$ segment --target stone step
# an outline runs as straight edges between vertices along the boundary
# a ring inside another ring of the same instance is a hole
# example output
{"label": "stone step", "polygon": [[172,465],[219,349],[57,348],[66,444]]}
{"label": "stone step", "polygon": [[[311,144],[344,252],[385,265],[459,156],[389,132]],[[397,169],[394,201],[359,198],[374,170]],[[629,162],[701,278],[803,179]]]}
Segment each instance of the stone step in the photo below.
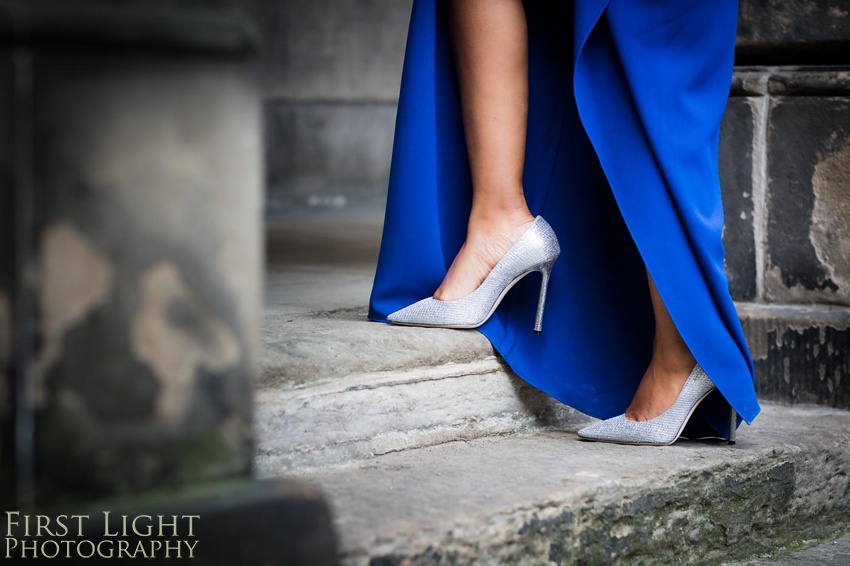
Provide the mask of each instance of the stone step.
{"label": "stone step", "polygon": [[269,232],[267,287],[263,364],[256,395],[255,425],[258,439],[257,472],[267,476],[331,465],[405,449],[522,430],[572,429],[587,419],[584,415],[555,401],[516,378],[481,334],[470,331],[397,327],[367,321],[366,313],[380,228],[369,216],[335,222],[336,212],[322,217],[290,217]]}
{"label": "stone step", "polygon": [[[366,312],[380,237],[380,215],[367,211],[330,211],[273,218],[269,229],[263,364],[257,388],[255,419],[258,442],[257,471],[265,476],[336,465],[352,460],[452,441],[519,432],[559,430],[572,431],[587,421],[586,416],[543,395],[512,374],[482,335],[473,331],[396,327],[367,321]],[[847,381],[840,379],[845,367],[850,310],[825,307],[789,307],[740,302],[738,307],[756,363],[760,396],[786,401],[808,401],[848,408]]]}
{"label": "stone step", "polygon": [[845,530],[824,538],[812,540],[805,540],[790,548],[786,548],[762,554],[745,562],[728,563],[724,566],[847,566],[850,562],[850,535],[845,531],[850,525],[844,525]]}
{"label": "stone step", "polygon": [[483,436],[514,433],[521,430],[573,429],[589,419],[585,415],[558,402],[521,381],[494,354],[484,359],[462,363],[444,361],[412,368],[350,375],[333,380],[291,388],[264,388],[258,391],[255,423],[260,443],[255,464],[261,475],[277,475],[296,470],[326,466],[412,448]]}
{"label": "stone step", "polygon": [[752,427],[742,427],[737,445],[706,441],[680,441],[670,447],[635,447],[577,441],[574,433],[562,431],[480,438],[393,453],[335,468],[311,471],[308,479],[322,488],[331,501],[341,544],[343,563],[352,565],[435,564],[508,564],[714,563],[741,560],[836,532],[847,526],[850,497],[850,451],[850,412],[814,406],[781,406],[767,403]]}

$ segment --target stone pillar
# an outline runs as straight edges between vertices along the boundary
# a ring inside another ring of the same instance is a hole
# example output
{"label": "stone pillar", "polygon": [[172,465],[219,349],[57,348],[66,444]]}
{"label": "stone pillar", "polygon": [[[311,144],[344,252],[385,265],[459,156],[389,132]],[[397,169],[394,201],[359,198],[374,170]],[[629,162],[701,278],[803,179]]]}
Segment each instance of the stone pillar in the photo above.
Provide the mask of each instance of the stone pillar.
{"label": "stone pillar", "polygon": [[806,401],[850,409],[850,179],[850,10],[828,0],[741,0],[737,54],[738,62],[722,133],[720,165],[726,215],[727,270],[756,366],[758,392],[764,397],[791,402]]}
{"label": "stone pillar", "polygon": [[[15,248],[3,255],[0,313],[13,313],[11,327],[18,347],[12,359],[16,378],[15,424],[18,494],[42,504],[56,497],[101,496],[249,473],[253,452],[251,425],[252,373],[257,354],[261,264],[261,143],[258,99],[248,55],[252,40],[243,28],[228,21],[166,13],[136,13],[35,6],[10,8],[6,31],[17,44],[5,54],[12,87],[11,113],[13,182],[3,184],[4,198],[15,202],[3,208],[4,243]],[[28,27],[10,27],[24,12],[30,20]]]}
{"label": "stone pillar", "polygon": [[[0,479],[4,509],[71,510],[109,500],[113,506],[149,513],[157,507],[204,509],[207,564],[247,557],[269,563],[332,563],[334,545],[326,506],[318,493],[294,484],[251,481],[254,446],[252,416],[253,375],[258,356],[262,285],[263,175],[261,109],[253,62],[257,39],[250,23],[230,13],[173,7],[205,3],[165,2],[146,8],[139,4],[80,2],[57,4],[23,0],[0,5],[0,282]],[[299,540],[279,536],[288,526]],[[256,525],[248,534],[236,525]]]}

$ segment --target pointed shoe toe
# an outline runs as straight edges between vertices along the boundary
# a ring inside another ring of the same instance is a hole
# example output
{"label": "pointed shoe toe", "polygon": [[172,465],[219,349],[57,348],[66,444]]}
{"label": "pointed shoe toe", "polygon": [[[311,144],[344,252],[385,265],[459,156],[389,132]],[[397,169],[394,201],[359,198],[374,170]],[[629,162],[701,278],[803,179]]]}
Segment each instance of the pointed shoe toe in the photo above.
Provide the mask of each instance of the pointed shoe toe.
{"label": "pointed shoe toe", "polygon": [[427,298],[391,313],[387,318],[389,322],[396,324],[414,324],[426,318],[433,309],[434,305],[431,303],[437,303],[436,299],[431,298]]}
{"label": "pointed shoe toe", "polygon": [[624,417],[621,415],[607,420],[597,422],[587,426],[577,431],[577,434],[580,439],[587,440],[591,440],[604,441],[612,438],[611,431],[613,430],[612,421],[616,421]]}
{"label": "pointed shoe toe", "polygon": [[[475,309],[477,291],[468,297],[459,301],[443,301],[431,297],[423,299],[388,316],[388,320],[394,324],[400,325],[445,328],[476,328],[485,322],[490,315],[479,309]],[[470,303],[473,308],[468,308]]]}

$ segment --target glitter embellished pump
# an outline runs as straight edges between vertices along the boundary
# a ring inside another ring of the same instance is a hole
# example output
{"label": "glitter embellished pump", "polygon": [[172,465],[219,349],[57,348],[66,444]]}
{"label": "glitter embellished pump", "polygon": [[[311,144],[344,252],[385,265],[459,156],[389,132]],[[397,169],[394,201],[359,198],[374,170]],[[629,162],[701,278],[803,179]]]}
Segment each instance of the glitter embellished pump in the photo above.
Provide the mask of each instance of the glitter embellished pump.
{"label": "glitter embellished pump", "polygon": [[560,252],[560,248],[556,235],[548,223],[538,215],[531,224],[496,265],[477,289],[462,299],[451,301],[444,301],[429,297],[388,315],[388,319],[391,323],[400,325],[455,328],[476,328],[487,321],[512,286],[526,275],[535,271],[541,272],[542,278],[534,330],[537,335],[541,330],[547,289],[552,267]]}
{"label": "glitter embellished pump", "polygon": [[[669,445],[676,441],[696,408],[716,387],[698,363],[693,368],[676,400],[668,410],[655,418],[645,421],[632,421],[621,415],[593,424],[578,431],[579,439],[609,442],[624,444],[651,445]],[[735,410],[730,407],[730,429],[728,444],[735,444],[737,417]]]}

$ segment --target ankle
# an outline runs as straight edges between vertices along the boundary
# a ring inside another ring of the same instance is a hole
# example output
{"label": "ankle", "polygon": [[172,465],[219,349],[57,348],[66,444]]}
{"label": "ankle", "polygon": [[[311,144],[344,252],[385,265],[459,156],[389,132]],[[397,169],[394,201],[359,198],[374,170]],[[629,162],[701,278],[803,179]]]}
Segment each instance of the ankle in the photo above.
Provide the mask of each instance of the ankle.
{"label": "ankle", "polygon": [[652,366],[664,373],[679,373],[683,371],[690,371],[697,362],[688,348],[683,343],[680,345],[659,345],[657,341],[653,346],[653,353],[651,363]]}
{"label": "ankle", "polygon": [[497,233],[505,233],[534,220],[525,202],[517,203],[499,203],[473,206],[468,223],[468,234],[472,235],[477,234],[491,235]]}

